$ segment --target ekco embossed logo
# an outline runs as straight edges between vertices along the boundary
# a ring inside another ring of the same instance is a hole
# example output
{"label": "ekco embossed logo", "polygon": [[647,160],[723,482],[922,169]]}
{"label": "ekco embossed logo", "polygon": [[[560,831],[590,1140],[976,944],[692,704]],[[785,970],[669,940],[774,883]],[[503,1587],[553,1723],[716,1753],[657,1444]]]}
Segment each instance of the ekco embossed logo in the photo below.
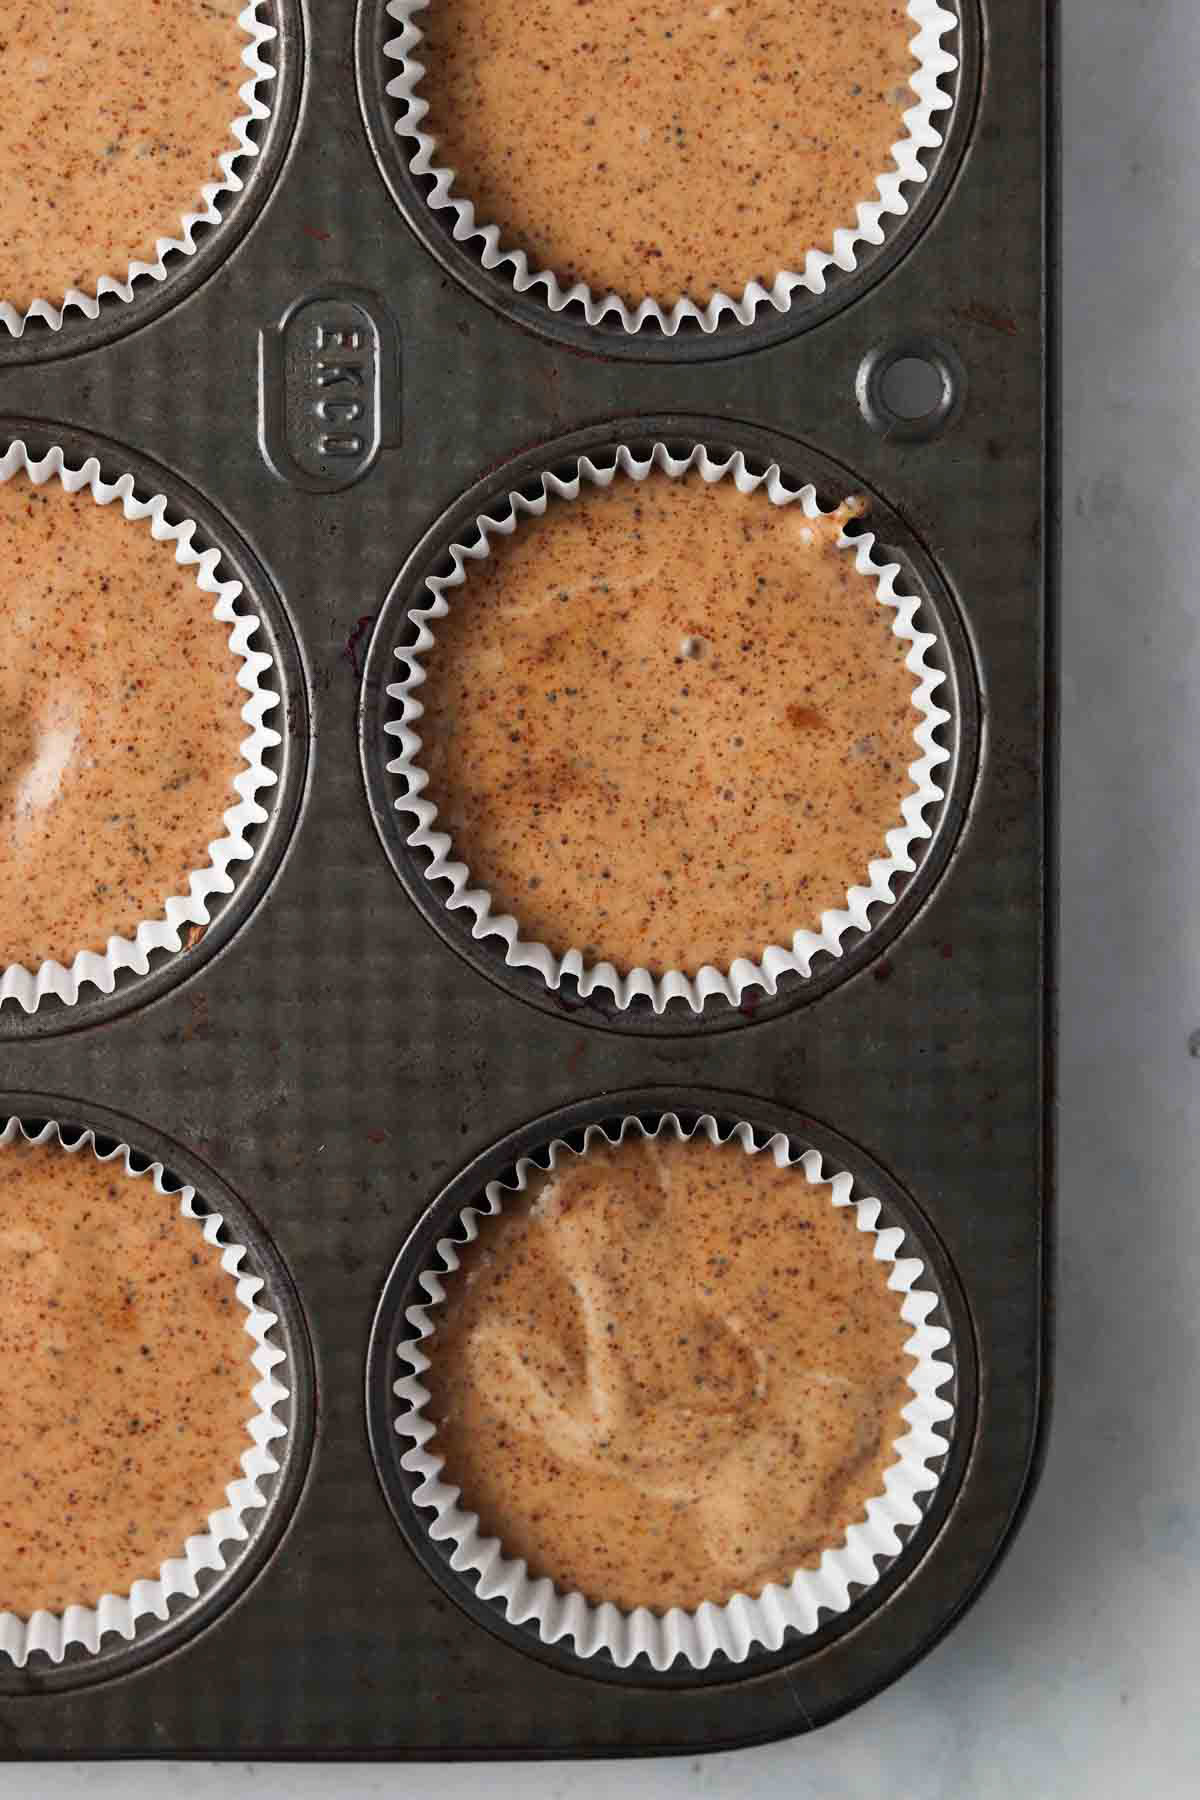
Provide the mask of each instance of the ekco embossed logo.
{"label": "ekco embossed logo", "polygon": [[290,306],[277,325],[260,333],[259,437],[264,456],[276,476],[309,492],[332,492],[349,486],[368,473],[382,448],[398,443],[400,432],[400,351],[398,330],[382,297],[364,290],[339,288],[303,297]]}

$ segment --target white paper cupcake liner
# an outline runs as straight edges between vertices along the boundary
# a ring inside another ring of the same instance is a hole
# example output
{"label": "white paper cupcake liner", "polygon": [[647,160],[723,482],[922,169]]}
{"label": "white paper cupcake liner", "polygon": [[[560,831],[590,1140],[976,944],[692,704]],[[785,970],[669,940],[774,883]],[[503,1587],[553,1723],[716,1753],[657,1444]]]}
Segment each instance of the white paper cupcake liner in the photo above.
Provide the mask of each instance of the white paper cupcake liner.
{"label": "white paper cupcake liner", "polygon": [[56,477],[71,494],[87,487],[98,505],[119,501],[131,525],[146,522],[155,541],[173,544],[176,563],[194,567],[198,589],[215,598],[211,616],[229,625],[230,654],[241,660],[236,679],[248,696],[241,714],[250,731],[238,748],[246,766],[230,776],[239,799],[222,815],[226,835],[208,845],[208,862],[188,875],[185,893],[163,897],[163,914],[139,924],[132,939],[111,936],[103,953],[83,948],[68,967],[49,959],[35,971],[16,963],[0,967],[0,1005],[13,998],[30,1014],[48,994],[74,1006],[85,983],[110,994],[122,969],[147,974],[151,952],[181,950],[181,927],[209,923],[211,896],[232,893],[236,884],[229,867],[254,855],[246,833],[269,816],[255,796],[278,779],[264,761],[267,752],[281,743],[280,734],[263,723],[268,712],[280,704],[280,696],[267,683],[273,660],[266,652],[250,647],[261,620],[237,608],[243,584],[219,576],[220,551],[196,549],[194,520],[171,525],[166,518],[169,501],[161,493],[145,501],[134,496],[134,477],[127,473],[110,483],[101,477],[99,460],[90,457],[80,468],[70,468],[58,446],[35,462],[19,439],[0,455],[0,484],[25,471],[37,485]]}
{"label": "white paper cupcake liner", "polygon": [[752,279],[737,298],[716,290],[703,306],[685,296],[666,309],[649,296],[632,308],[613,291],[597,294],[582,280],[565,289],[551,269],[531,268],[527,253],[504,242],[507,226],[477,219],[471,197],[454,193],[456,171],[439,163],[437,140],[421,128],[429,107],[418,89],[426,70],[418,55],[424,37],[415,16],[437,0],[388,0],[387,15],[401,27],[400,34],[384,43],[384,55],[399,64],[399,71],[387,84],[386,93],[401,104],[394,130],[415,146],[408,164],[414,175],[434,178],[427,205],[450,215],[455,241],[478,240],[483,268],[504,271],[519,294],[537,290],[552,313],[579,302],[590,326],[613,316],[631,334],[651,320],[670,338],[687,319],[709,334],[729,315],[739,325],[751,325],[761,305],[788,312],[797,291],[823,294],[831,268],[850,273],[857,267],[860,246],[884,243],[887,220],[907,214],[911,206],[904,188],[926,181],[922,155],[943,142],[933,118],[954,104],[941,81],[959,65],[941,40],[959,27],[958,12],[937,0],[909,0],[906,10],[917,28],[911,47],[918,66],[910,80],[918,101],[901,116],[906,135],[892,146],[893,167],[880,173],[854,209],[854,220],[834,230],[829,245],[808,247],[797,270],[781,270],[768,288]]}
{"label": "white paper cupcake liner", "polygon": [[94,1154],[101,1163],[120,1161],[130,1180],[149,1180],[158,1194],[177,1200],[181,1216],[195,1222],[198,1244],[202,1238],[236,1287],[237,1299],[246,1311],[245,1329],[255,1346],[247,1358],[259,1378],[249,1395],[257,1411],[246,1421],[247,1446],[240,1459],[243,1474],[226,1485],[227,1505],[209,1515],[206,1530],[185,1540],[176,1556],[164,1561],[155,1575],[136,1581],[126,1595],[105,1594],[96,1606],[81,1604],[67,1607],[62,1614],[39,1610],[28,1619],[0,1610],[0,1653],[22,1668],[36,1651],[58,1664],[73,1644],[94,1655],[102,1651],[104,1638],[113,1633],[132,1641],[140,1620],[152,1615],[159,1622],[169,1619],[171,1599],[200,1597],[200,1572],[225,1570],[224,1545],[247,1542],[254,1526],[246,1517],[267,1504],[261,1483],[281,1466],[272,1447],[288,1430],[273,1409],[290,1396],[279,1378],[287,1354],[269,1337],[278,1316],[257,1303],[263,1279],[240,1272],[246,1247],[221,1242],[222,1216],[196,1209],[196,1190],[188,1185],[176,1191],[165,1187],[163,1164],[155,1162],[143,1171],[133,1167],[131,1149],[125,1143],[101,1154],[90,1130],[69,1141],[56,1121],[48,1123],[35,1135],[25,1131],[18,1118],[10,1118],[0,1132],[0,1154],[19,1137],[35,1144],[55,1144],[68,1154]]}
{"label": "white paper cupcake liner", "polygon": [[124,303],[134,299],[134,282],[145,276],[161,283],[169,273],[165,259],[174,252],[190,257],[198,247],[195,235],[197,226],[218,226],[221,220],[221,196],[240,192],[245,183],[234,166],[240,158],[257,156],[258,148],[249,127],[269,117],[271,109],[258,90],[276,76],[276,69],[263,57],[263,47],[279,34],[269,21],[269,0],[250,0],[235,22],[250,40],[241,57],[251,74],[237,93],[245,111],[229,124],[234,146],[215,158],[222,178],[205,184],[197,197],[196,209],[181,216],[179,236],[157,239],[153,263],[131,260],[124,275],[98,272],[93,293],[71,288],[62,298],[37,297],[21,313],[0,294],[0,322],[14,338],[20,338],[30,320],[40,319],[54,331],[60,331],[68,311],[75,310],[93,320],[99,315],[101,299],[114,294]]}
{"label": "white paper cupcake liner", "polygon": [[734,1141],[748,1154],[771,1154],[779,1166],[797,1165],[810,1184],[829,1183],[832,1205],[856,1207],[858,1230],[875,1236],[874,1258],[892,1265],[887,1286],[896,1293],[900,1317],[913,1328],[905,1349],[917,1360],[906,1377],[913,1396],[901,1413],[909,1430],[894,1442],[896,1460],[885,1472],[883,1493],[867,1501],[865,1519],[849,1525],[840,1544],[825,1551],[817,1569],[798,1571],[788,1585],[769,1584],[757,1595],[736,1594],[727,1604],[705,1603],[693,1611],[673,1607],[660,1616],[645,1606],[626,1612],[611,1604],[592,1605],[580,1592],[561,1592],[548,1577],[532,1578],[524,1561],[508,1558],[499,1539],[482,1536],[477,1515],[460,1507],[461,1490],[444,1479],[434,1425],[423,1410],[430,1395],[420,1379],[431,1363],[421,1345],[437,1330],[431,1314],[446,1298],[446,1281],[460,1266],[459,1249],[479,1236],[480,1220],[501,1213],[507,1196],[522,1190],[547,1164],[526,1157],[517,1162],[514,1183],[489,1182],[481,1206],[463,1209],[458,1236],[438,1239],[439,1268],[422,1271],[418,1284],[429,1300],[405,1311],[415,1335],[397,1346],[398,1358],[412,1370],[393,1385],[401,1407],[394,1430],[415,1445],[400,1459],[402,1468],[419,1478],[411,1496],[415,1507],[432,1514],[427,1527],[434,1542],[452,1545],[448,1564],[484,1600],[498,1602],[511,1625],[534,1625],[543,1643],[571,1640],[575,1654],[585,1659],[606,1652],[621,1669],[643,1656],[659,1671],[681,1658],[695,1668],[705,1668],[719,1652],[737,1664],[758,1645],[771,1652],[780,1648],[788,1631],[811,1635],[825,1615],[845,1613],[859,1592],[876,1583],[880,1559],[895,1557],[924,1516],[918,1496],[928,1497],[940,1478],[928,1465],[947,1454],[954,1407],[937,1393],[955,1373],[942,1354],[950,1345],[950,1331],[930,1321],[938,1296],[917,1285],[925,1268],[919,1257],[899,1255],[905,1234],[899,1226],[880,1227],[880,1201],[855,1195],[851,1173],[826,1174],[817,1150],[795,1151],[786,1136],[777,1133],[761,1149],[744,1121],[725,1129],[709,1114],[688,1129],[670,1111],[650,1130],[637,1118],[624,1118],[614,1138],[597,1125],[586,1130],[582,1152],[557,1139],[548,1146],[548,1167],[633,1134],[654,1139],[664,1130],[682,1141],[702,1133],[714,1146]]}
{"label": "white paper cupcake liner", "polygon": [[508,966],[535,970],[553,990],[570,975],[585,998],[600,988],[609,991],[621,1009],[644,996],[660,1014],[671,1000],[682,999],[697,1013],[715,996],[737,1006],[747,988],[760,987],[772,996],[785,972],[808,977],[818,955],[839,956],[846,932],[871,930],[871,911],[893,902],[896,877],[916,870],[912,847],[933,835],[927,816],[945,797],[934,774],[951,756],[935,735],[952,717],[933,697],[946,676],[926,659],[938,638],[915,623],[921,599],[897,592],[900,564],[877,561],[873,533],[839,537],[838,547],[853,553],[858,572],[875,583],[879,603],[894,610],[893,633],[912,644],[904,666],[914,675],[913,708],[923,716],[913,735],[920,754],[908,771],[914,790],[902,800],[902,821],[885,834],[887,853],[869,863],[866,883],[849,889],[845,907],[824,912],[817,929],[797,928],[790,944],[765,946],[758,960],[738,957],[727,966],[654,975],[640,966],[623,975],[609,962],[586,964],[579,948],[556,956],[545,944],[523,938],[519,919],[493,912],[490,893],[472,885],[468,865],[456,859],[451,837],[437,828],[437,807],[423,795],[429,779],[419,762],[422,739],[414,727],[424,712],[418,693],[427,676],[421,659],[436,645],[434,623],[449,613],[448,592],[467,582],[469,565],[488,556],[495,535],[512,535],[522,518],[543,516],[551,500],[576,500],[585,481],[604,488],[620,473],[640,481],[656,469],[676,479],[695,469],[709,483],[729,477],[743,494],[763,488],[773,505],[799,504],[808,518],[822,517],[814,486],[788,489],[775,463],[762,474],[751,473],[740,451],[717,463],[701,445],[680,459],[659,442],[644,459],[622,445],[613,466],[599,466],[583,456],[569,481],[549,472],[541,474],[541,494],[531,500],[514,491],[501,514],[479,516],[474,539],[451,547],[452,571],[426,580],[432,603],[409,614],[419,631],[414,646],[395,651],[410,671],[404,680],[388,686],[387,694],[402,705],[402,717],[384,727],[398,742],[399,754],[386,765],[389,773],[404,778],[407,790],[394,804],[417,821],[405,842],[430,854],[423,873],[428,881],[449,883],[446,908],[469,913],[473,938],[501,938]]}

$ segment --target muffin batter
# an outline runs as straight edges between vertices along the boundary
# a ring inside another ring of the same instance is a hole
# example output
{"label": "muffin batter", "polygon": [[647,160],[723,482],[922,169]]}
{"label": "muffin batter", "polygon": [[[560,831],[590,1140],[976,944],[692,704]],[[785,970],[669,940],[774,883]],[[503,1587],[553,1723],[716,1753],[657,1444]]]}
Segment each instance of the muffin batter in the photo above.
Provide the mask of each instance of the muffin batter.
{"label": "muffin batter", "polygon": [[482,1534],[499,1536],[505,1554],[596,1603],[688,1608],[759,1590],[816,1564],[883,1489],[909,1390],[900,1303],[851,1208],[834,1208],[827,1183],[811,1186],[801,1170],[777,1168],[772,1155],[659,1137],[563,1158],[555,1175],[539,1178],[464,1250],[427,1346],[431,1449],[445,1457],[442,1479],[462,1487],[462,1506],[479,1513]]}
{"label": "muffin batter", "polygon": [[661,0],[647,7],[619,0],[531,0],[518,10],[491,0],[433,0],[416,21],[427,39],[414,52],[426,70],[417,93],[430,104],[421,128],[437,140],[436,163],[455,170],[454,194],[473,202],[478,223],[499,225],[503,247],[524,249],[533,268],[554,270],[565,288],[582,279],[597,293],[614,291],[632,306],[648,295],[668,306],[684,295],[704,304],[716,289],[737,297],[752,278],[769,286],[782,270],[801,271],[809,248],[831,248],[834,228],[855,226],[857,204],[877,198],[876,178],[894,168],[891,146],[907,134],[901,117],[917,98],[908,84],[918,65],[909,45],[918,31],[902,0]]}
{"label": "muffin batter", "polygon": [[233,782],[247,729],[239,716],[247,695],[237,685],[238,660],[229,648],[229,626],[212,619],[212,599],[198,589],[193,571],[175,564],[173,543],[156,543],[147,523],[126,521],[119,501],[97,506],[87,489],[71,496],[54,479],[39,487],[20,474],[0,486],[0,861],[0,967],[17,962],[34,971],[48,957],[69,966],[80,949],[103,951],[111,935],[131,937],[140,921],[162,916],[167,897],[187,892],[187,875],[208,862],[208,844],[226,835],[222,815],[238,798]]}
{"label": "muffin batter", "polygon": [[231,126],[246,111],[237,91],[251,76],[241,58],[249,40],[236,21],[245,0],[153,0],[153,4],[130,4],[130,0],[9,0],[0,27],[0,297],[22,312],[38,297],[56,303],[72,288],[91,294],[102,274],[124,280],[132,259],[154,264],[158,238],[178,238],[183,214],[201,210],[201,187],[222,178],[217,158],[237,146]]}
{"label": "muffin batter", "polygon": [[525,938],[658,975],[754,957],[845,903],[849,886],[868,881],[868,863],[887,854],[886,832],[901,823],[917,724],[907,643],[892,632],[893,613],[835,540],[857,502],[816,520],[733,485],[655,473],[643,482],[618,477],[607,490],[585,485],[577,502],[551,502],[544,517],[523,523],[447,595],[451,613],[434,624],[418,730],[438,824],[500,913],[512,912]]}
{"label": "muffin batter", "polygon": [[149,1179],[130,1180],[119,1161],[102,1166],[87,1148],[71,1156],[55,1144],[30,1145],[21,1140],[0,1149],[0,1356],[10,1373],[0,1413],[0,1609],[25,1618],[41,1607],[58,1613],[72,1603],[95,1605],[104,1593],[126,1594],[135,1580],[156,1577],[163,1559],[182,1554],[188,1536],[205,1531],[209,1514],[226,1505],[226,1485],[241,1476],[240,1457],[252,1444],[245,1423],[254,1415],[252,1347],[234,1284],[196,1224],[180,1216],[178,1198],[157,1194]]}

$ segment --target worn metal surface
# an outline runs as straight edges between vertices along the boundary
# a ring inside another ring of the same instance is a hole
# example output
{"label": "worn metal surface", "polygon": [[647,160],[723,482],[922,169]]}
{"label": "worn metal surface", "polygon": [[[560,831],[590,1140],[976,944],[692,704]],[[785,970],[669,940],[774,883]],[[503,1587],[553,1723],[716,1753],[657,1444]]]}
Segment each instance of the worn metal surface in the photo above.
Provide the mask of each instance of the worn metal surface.
{"label": "worn metal surface", "polygon": [[[352,0],[284,10],[295,89],[295,127],[231,252],[138,327],[103,343],[82,332],[0,346],[0,427],[75,446],[98,440],[105,471],[157,481],[239,564],[262,603],[285,672],[291,730],[259,879],[184,956],[100,1006],[0,1016],[0,1091],[85,1122],[109,1109],[208,1168],[246,1204],[291,1273],[315,1361],[315,1437],[303,1493],[251,1585],[173,1653],[94,1686],[0,1696],[0,1754],[454,1755],[693,1750],[797,1731],[841,1712],[896,1675],[950,1623],[994,1563],[1025,1495],[1037,1450],[1044,1378],[1047,1065],[1046,859],[1047,579],[1047,20],[1044,0],[986,0],[958,162],[904,253],[812,327],[757,347],[749,333],[718,360],[645,360],[550,339],[471,292],[405,225],[363,129]],[[512,993],[442,940],[396,878],[371,818],[358,741],[379,695],[361,688],[370,630],[411,551],[471,486],[523,452],[593,425],[617,436],[658,415],[684,430],[689,415],[786,439],[791,464],[841,465],[879,497],[916,560],[930,564],[962,630],[962,671],[979,700],[979,730],[936,881],[849,978],[718,1030],[627,1033]],[[368,1337],[385,1277],[415,1222],[460,1168],[545,1112],[633,1088],[670,1096],[717,1089],[830,1128],[904,1195],[961,1292],[972,1385],[945,1505],[862,1618],[751,1676],[680,1686],[607,1680],[526,1654],[450,1599],[397,1532],[370,1458],[363,1394]],[[881,433],[860,408],[855,385],[868,354],[923,341],[950,348],[968,388],[935,436]],[[294,335],[314,295],[332,303],[328,349],[367,348],[370,444],[323,453],[303,392],[316,367]]]}

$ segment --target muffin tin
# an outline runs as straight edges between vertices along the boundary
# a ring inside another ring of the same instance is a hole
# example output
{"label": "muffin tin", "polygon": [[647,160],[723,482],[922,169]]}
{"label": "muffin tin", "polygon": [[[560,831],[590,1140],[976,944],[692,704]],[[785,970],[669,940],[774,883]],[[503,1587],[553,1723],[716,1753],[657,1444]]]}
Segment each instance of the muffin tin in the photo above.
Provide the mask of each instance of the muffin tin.
{"label": "muffin tin", "polygon": [[[287,710],[269,813],[244,876],[186,948],[72,1005],[0,1006],[0,1112],[85,1126],[163,1166],[227,1219],[281,1324],[290,1386],[286,1451],[260,1527],[184,1611],[88,1652],[0,1667],[0,1756],[484,1756],[697,1752],[806,1730],[846,1711],[894,1678],[948,1629],[993,1568],[1027,1499],[1042,1444],[1047,1373],[1051,1006],[1049,679],[1053,656],[1052,26],[1045,0],[963,0],[947,138],[909,219],[818,300],[730,332],[628,335],[540,309],[466,256],[412,186],[388,111],[383,0],[272,1],[278,81],[250,181],[192,258],[132,300],[0,343],[0,436],[126,471],[222,553],[261,617]],[[655,442],[733,450],[816,486],[824,504],[865,491],[880,544],[936,615],[956,727],[936,829],[896,901],[844,954],[767,998],[626,1016],[565,986],[552,992],[460,929],[412,858],[386,766],[394,652],[421,584],[488,502],[583,454]],[[412,1508],[390,1419],[412,1285],[449,1220],[520,1156],[593,1123],[667,1111],[742,1120],[820,1149],[907,1227],[954,1341],[954,1436],[921,1524],[849,1609],[743,1663],[618,1668],[530,1638],[450,1571]],[[943,399],[915,421],[887,407],[887,367],[916,353],[935,365]]]}

